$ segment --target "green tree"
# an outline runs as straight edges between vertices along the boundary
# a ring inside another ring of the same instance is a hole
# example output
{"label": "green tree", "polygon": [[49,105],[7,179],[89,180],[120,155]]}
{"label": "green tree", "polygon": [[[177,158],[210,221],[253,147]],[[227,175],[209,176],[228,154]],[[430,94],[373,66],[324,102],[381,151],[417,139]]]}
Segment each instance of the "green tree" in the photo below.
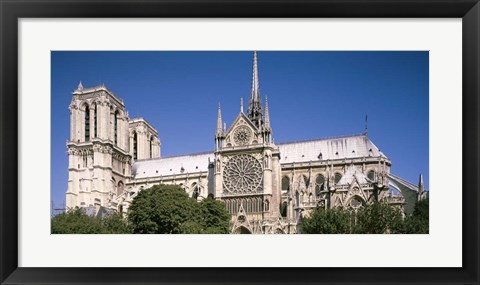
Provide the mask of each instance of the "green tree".
{"label": "green tree", "polygon": [[308,234],[346,234],[350,233],[350,227],[351,219],[350,212],[342,209],[337,208],[331,209],[325,209],[320,207],[313,210],[309,217],[303,218],[301,225],[301,232]]}
{"label": "green tree", "polygon": [[105,233],[114,234],[129,234],[133,233],[132,229],[128,223],[128,221],[124,218],[122,214],[117,212],[115,212],[108,215],[102,219],[103,229]]}
{"label": "green tree", "polygon": [[374,234],[397,233],[401,233],[403,230],[403,218],[400,210],[387,204],[382,203],[378,202],[376,202],[367,205],[357,213],[355,225],[354,229],[354,233],[363,234]]}
{"label": "green tree", "polygon": [[410,234],[429,234],[429,198],[416,202],[413,213],[411,216],[405,218],[405,228],[404,232]]}
{"label": "green tree", "polygon": [[101,219],[97,217],[88,216],[83,209],[76,207],[78,208],[71,209],[65,213],[54,216],[51,220],[51,233],[54,234],[123,234],[132,233],[132,231],[125,220],[120,213],[112,213]]}
{"label": "green tree", "polygon": [[101,220],[97,218],[86,215],[83,209],[77,207],[68,211],[65,213],[54,216],[51,220],[51,234],[100,234],[105,232],[104,227]]}
{"label": "green tree", "polygon": [[204,233],[213,234],[226,234],[229,232],[229,228],[230,214],[226,210],[224,203],[215,199],[210,196],[200,202],[201,212],[202,218],[201,218],[204,229],[205,227]]}
{"label": "green tree", "polygon": [[200,203],[188,196],[183,189],[176,185],[157,185],[148,189],[141,191],[134,199],[129,209],[128,218],[134,233],[151,234],[173,234],[190,233],[194,234],[207,233],[227,233],[229,224],[230,217],[226,211],[223,203],[212,198],[203,199]]}

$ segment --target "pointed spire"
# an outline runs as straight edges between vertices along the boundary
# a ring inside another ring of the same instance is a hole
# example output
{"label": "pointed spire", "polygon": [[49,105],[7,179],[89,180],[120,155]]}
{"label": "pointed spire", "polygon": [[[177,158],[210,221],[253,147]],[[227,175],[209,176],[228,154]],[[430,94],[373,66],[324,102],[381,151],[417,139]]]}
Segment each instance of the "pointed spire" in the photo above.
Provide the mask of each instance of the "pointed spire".
{"label": "pointed spire", "polygon": [[423,179],[423,175],[421,173],[419,176],[419,180],[417,196],[417,201],[420,201],[425,198],[424,192],[425,192]]}
{"label": "pointed spire", "polygon": [[240,100],[240,112],[243,113],[244,112],[243,107],[243,97],[241,97]]}
{"label": "pointed spire", "polygon": [[220,102],[218,105],[217,122],[216,131],[216,135],[219,136],[222,134],[222,120],[221,111]]}
{"label": "pointed spire", "polygon": [[254,122],[257,127],[260,127],[262,120],[262,110],[261,103],[259,86],[258,71],[257,54],[255,50],[254,52],[253,63],[253,67],[252,86],[248,109],[248,115],[250,119]]}
{"label": "pointed spire", "polygon": [[424,185],[423,176],[421,173],[419,176],[418,192],[420,194],[424,192]]}
{"label": "pointed spire", "polygon": [[265,111],[264,117],[265,127],[268,131],[270,128],[270,123],[269,114],[268,103],[268,99],[266,95],[265,100],[265,109],[264,113]]}
{"label": "pointed spire", "polygon": [[83,81],[80,81],[78,86],[77,89],[77,90],[82,91],[84,88],[82,82]]}
{"label": "pointed spire", "polygon": [[256,50],[255,52],[254,50],[253,67],[252,87],[251,94],[251,101],[254,102],[259,102],[260,100],[259,95],[259,88],[258,69],[258,63]]}

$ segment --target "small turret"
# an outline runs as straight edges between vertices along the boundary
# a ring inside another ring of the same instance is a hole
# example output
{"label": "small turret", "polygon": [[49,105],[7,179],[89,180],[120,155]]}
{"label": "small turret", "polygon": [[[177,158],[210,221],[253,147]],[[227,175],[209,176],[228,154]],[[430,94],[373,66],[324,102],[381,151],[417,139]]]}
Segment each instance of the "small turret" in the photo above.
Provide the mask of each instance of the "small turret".
{"label": "small turret", "polygon": [[222,128],[222,124],[221,107],[219,102],[218,107],[217,118],[216,133],[216,137],[220,137],[222,134],[223,133]]}
{"label": "small turret", "polygon": [[423,176],[421,173],[419,176],[418,191],[418,195],[417,200],[419,201],[423,199],[424,193],[425,192],[424,185]]}
{"label": "small turret", "polygon": [[265,129],[268,130],[270,130],[270,121],[269,117],[268,100],[266,96],[265,103],[264,120]]}
{"label": "small turret", "polygon": [[218,107],[217,120],[215,136],[215,150],[218,150],[222,148],[224,136],[224,130],[221,128],[225,125],[223,124],[222,126],[222,120],[220,103],[219,102]]}

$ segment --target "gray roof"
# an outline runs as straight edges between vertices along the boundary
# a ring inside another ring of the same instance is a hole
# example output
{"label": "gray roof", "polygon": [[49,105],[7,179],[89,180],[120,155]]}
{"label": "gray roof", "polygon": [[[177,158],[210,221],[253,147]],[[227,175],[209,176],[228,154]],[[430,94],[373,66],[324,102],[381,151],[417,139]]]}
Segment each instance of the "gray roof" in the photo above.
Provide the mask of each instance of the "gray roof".
{"label": "gray roof", "polygon": [[[276,144],[279,148],[281,157],[280,163],[306,162],[313,161],[318,161],[321,152],[321,160],[349,159],[353,158],[385,156],[370,140],[365,134],[347,136],[285,143]],[[183,173],[208,172],[208,163],[214,161],[214,152],[201,153],[137,161],[133,166],[133,173],[136,179],[174,175],[182,174],[183,167]]]}
{"label": "gray roof", "polygon": [[321,139],[302,141],[277,144],[279,148],[281,157],[280,163],[305,162],[319,160],[321,155],[321,160],[328,160],[357,158],[373,156],[372,157],[385,156],[371,141],[367,136],[363,134],[354,135]]}
{"label": "gray roof", "polygon": [[[133,168],[133,174],[136,179],[174,175],[187,173],[204,172],[208,171],[208,166],[209,160],[213,162],[214,160],[214,152],[209,152],[207,153],[190,154],[186,155],[161,158],[145,160],[141,160],[134,163]],[[181,172],[183,167],[183,173]]]}

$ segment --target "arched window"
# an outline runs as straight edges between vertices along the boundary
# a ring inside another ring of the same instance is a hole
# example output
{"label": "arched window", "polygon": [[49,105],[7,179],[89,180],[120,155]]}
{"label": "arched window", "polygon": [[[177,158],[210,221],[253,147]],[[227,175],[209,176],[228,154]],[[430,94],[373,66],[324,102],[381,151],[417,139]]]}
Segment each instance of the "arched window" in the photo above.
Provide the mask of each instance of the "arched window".
{"label": "arched window", "polygon": [[118,113],[119,115],[118,109],[116,112],[115,110],[114,119],[114,143],[117,144],[118,140]]}
{"label": "arched window", "polygon": [[90,111],[88,106],[85,106],[85,137],[85,141],[89,141],[90,137]]}
{"label": "arched window", "polygon": [[98,135],[97,130],[97,105],[95,102],[94,107],[94,136],[92,137],[96,137],[98,136],[97,133]]}
{"label": "arched window", "polygon": [[119,196],[123,194],[124,190],[124,185],[122,181],[119,181],[118,184],[117,191],[117,195]]}
{"label": "arched window", "polygon": [[198,185],[195,181],[191,186],[193,191],[192,192],[192,199],[193,197],[196,201],[197,199],[198,198],[200,194],[200,190]]}
{"label": "arched window", "polygon": [[316,178],[316,194],[319,195],[320,195],[320,192],[324,190],[325,186],[325,177],[321,174],[319,174]]}
{"label": "arched window", "polygon": [[150,158],[153,158],[153,136],[152,136],[149,141],[150,154]]}
{"label": "arched window", "polygon": [[288,204],[285,200],[282,204],[280,211],[281,212],[281,216],[283,217],[287,217]]}
{"label": "arched window", "polygon": [[335,183],[337,183],[341,180],[342,176],[343,175],[339,173],[335,173]]}
{"label": "arched window", "polygon": [[375,179],[375,172],[372,170],[370,170],[367,175],[368,178],[372,181],[376,180]]}
{"label": "arched window", "polygon": [[310,182],[308,177],[305,175],[303,175],[304,183],[305,181],[305,186],[308,188]]}
{"label": "arched window", "polygon": [[134,160],[137,160],[138,158],[138,147],[137,138],[137,134],[138,133],[134,132],[133,141],[133,156]]}
{"label": "arched window", "polygon": [[290,189],[290,181],[289,177],[285,176],[282,179],[282,190],[289,191]]}

